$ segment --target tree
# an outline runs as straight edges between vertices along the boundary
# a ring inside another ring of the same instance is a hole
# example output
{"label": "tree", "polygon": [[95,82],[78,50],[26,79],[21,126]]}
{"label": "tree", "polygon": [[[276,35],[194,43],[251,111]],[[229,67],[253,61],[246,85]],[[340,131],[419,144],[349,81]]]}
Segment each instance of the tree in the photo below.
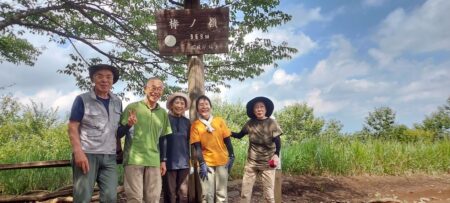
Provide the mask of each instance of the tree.
{"label": "tree", "polygon": [[325,136],[334,137],[342,135],[341,131],[343,127],[343,124],[338,120],[332,119],[328,121],[327,121],[325,125],[324,129],[321,133],[321,135]]}
{"label": "tree", "polygon": [[22,107],[20,103],[14,98],[10,95],[2,95],[0,99],[0,127],[16,121],[19,117],[19,113]]}
{"label": "tree", "polygon": [[363,131],[376,138],[389,138],[394,129],[395,125],[395,113],[391,108],[387,107],[380,107],[375,109],[373,112],[369,112],[369,114],[366,118],[365,125],[364,123]]}
{"label": "tree", "polygon": [[213,112],[214,116],[219,116],[226,120],[228,127],[233,131],[240,131],[241,129],[244,125],[249,119],[246,114],[246,111],[245,106],[242,105],[241,102],[235,103],[236,104],[232,103],[225,102],[221,100],[218,98],[213,98],[212,102]]}
{"label": "tree", "polygon": [[422,124],[416,124],[415,127],[422,130],[434,132],[435,138],[441,138],[446,136],[450,136],[450,97],[449,97],[446,104],[442,106],[438,107],[437,111],[432,113],[428,116],[422,121]]}
{"label": "tree", "polygon": [[[21,38],[25,32],[37,35],[48,36],[49,41],[61,44],[70,44],[73,48],[73,53],[69,55],[73,61],[58,72],[76,77],[78,87],[88,90],[90,83],[86,73],[88,65],[102,61],[119,67],[122,75],[121,80],[126,82],[125,91],[133,91],[141,94],[141,88],[149,76],[158,76],[165,80],[170,79],[175,83],[169,86],[168,91],[180,90],[180,85],[187,82],[187,72],[186,68],[187,60],[186,56],[169,57],[158,55],[154,14],[156,10],[176,7],[182,5],[173,1],[157,0],[152,1],[138,0],[102,0],[96,1],[74,0],[12,0],[0,3],[0,62],[7,61],[32,65],[40,51],[25,39]],[[234,79],[242,80],[260,75],[264,70],[262,66],[273,64],[277,68],[277,60],[289,59],[297,50],[288,46],[286,42],[275,44],[272,40],[260,38],[250,42],[245,42],[244,37],[253,31],[258,30],[266,32],[272,27],[281,25],[290,20],[291,16],[275,9],[280,0],[253,1],[223,0],[202,1],[202,8],[212,8],[224,6],[230,6],[230,38],[229,53],[225,54],[204,56],[206,90],[218,92],[221,85],[228,87],[227,81]],[[96,52],[98,56],[90,57],[83,54],[80,50],[80,44],[84,45]]]}
{"label": "tree", "polygon": [[275,113],[275,116],[282,129],[284,133],[283,137],[289,143],[301,140],[302,138],[314,136],[318,136],[320,133],[324,125],[324,120],[319,118],[315,118],[313,108],[307,106],[305,102],[301,104],[297,103],[286,107]]}

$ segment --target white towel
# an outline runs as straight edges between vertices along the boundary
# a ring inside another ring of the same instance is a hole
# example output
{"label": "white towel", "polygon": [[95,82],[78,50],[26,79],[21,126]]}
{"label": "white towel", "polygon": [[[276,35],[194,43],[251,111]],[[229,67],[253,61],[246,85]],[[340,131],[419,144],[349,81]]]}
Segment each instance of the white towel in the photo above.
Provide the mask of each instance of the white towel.
{"label": "white towel", "polygon": [[199,114],[198,116],[199,120],[206,126],[208,132],[210,132],[210,133],[214,131],[215,130],[212,126],[211,124],[213,119],[213,117],[211,114],[208,120],[203,119]]}

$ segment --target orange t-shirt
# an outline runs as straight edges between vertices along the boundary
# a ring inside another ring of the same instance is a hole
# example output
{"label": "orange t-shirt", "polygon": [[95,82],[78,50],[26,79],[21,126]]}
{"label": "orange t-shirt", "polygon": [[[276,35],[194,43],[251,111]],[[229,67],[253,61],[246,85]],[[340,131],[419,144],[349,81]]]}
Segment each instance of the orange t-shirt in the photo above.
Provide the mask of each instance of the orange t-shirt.
{"label": "orange t-shirt", "polygon": [[201,144],[203,157],[205,161],[208,166],[221,166],[226,164],[228,160],[228,151],[224,142],[223,139],[230,136],[231,132],[228,128],[225,122],[222,118],[218,117],[213,117],[211,124],[215,130],[211,133],[206,130],[206,126],[199,120],[195,120],[191,126],[190,135],[190,143],[192,144],[198,142]]}

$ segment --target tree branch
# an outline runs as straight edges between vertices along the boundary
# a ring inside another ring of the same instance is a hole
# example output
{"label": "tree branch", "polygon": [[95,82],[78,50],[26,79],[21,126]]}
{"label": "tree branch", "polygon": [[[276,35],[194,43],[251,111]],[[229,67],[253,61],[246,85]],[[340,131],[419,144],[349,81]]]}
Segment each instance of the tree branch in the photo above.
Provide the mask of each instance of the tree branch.
{"label": "tree branch", "polygon": [[184,4],[177,2],[173,0],[169,0],[169,2],[175,5],[179,6],[184,7]]}
{"label": "tree branch", "polygon": [[[57,10],[65,8],[66,5],[67,7],[66,3],[64,3],[60,5],[51,6],[42,8],[30,9],[23,12],[13,12],[12,16],[10,17],[5,17],[5,19],[1,21],[0,22],[0,30],[2,30],[9,26],[16,24],[22,19],[27,17],[30,16],[41,14],[54,10]],[[7,15],[9,14],[4,14],[4,16]]]}

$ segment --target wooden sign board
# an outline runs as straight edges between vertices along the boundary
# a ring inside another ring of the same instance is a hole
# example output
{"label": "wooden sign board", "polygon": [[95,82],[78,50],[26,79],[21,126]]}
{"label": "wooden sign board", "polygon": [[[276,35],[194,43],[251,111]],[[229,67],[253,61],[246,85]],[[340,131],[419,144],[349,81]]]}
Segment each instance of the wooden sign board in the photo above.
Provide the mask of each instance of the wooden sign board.
{"label": "wooden sign board", "polygon": [[228,53],[229,22],[229,9],[226,7],[223,8],[209,9],[194,9],[172,10],[161,10],[156,13],[156,17],[157,33],[159,49],[161,55],[174,55],[179,54],[190,55],[203,54]]}

